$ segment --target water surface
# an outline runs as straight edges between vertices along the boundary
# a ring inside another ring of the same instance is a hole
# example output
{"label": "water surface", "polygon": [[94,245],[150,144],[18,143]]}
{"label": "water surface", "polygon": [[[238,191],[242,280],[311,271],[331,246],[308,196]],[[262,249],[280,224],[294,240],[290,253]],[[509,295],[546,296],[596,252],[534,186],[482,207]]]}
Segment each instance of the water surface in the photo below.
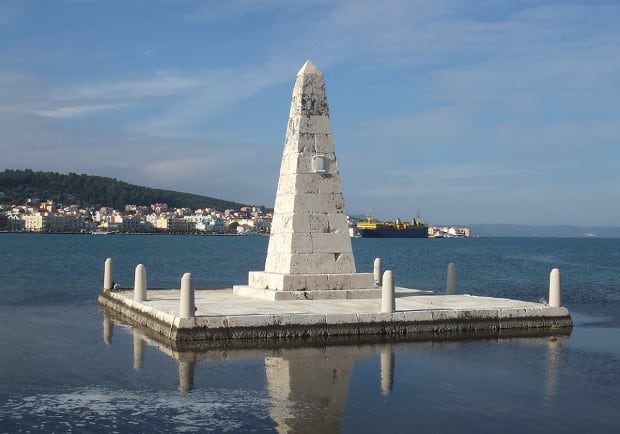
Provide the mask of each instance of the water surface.
{"label": "water surface", "polygon": [[385,343],[191,352],[175,352],[144,334],[105,316],[96,303],[106,256],[115,259],[116,281],[130,287],[136,263],[147,265],[149,287],[178,287],[183,272],[192,272],[198,287],[222,287],[247,282],[247,271],[263,269],[268,239],[260,237],[114,236],[0,234],[0,320],[5,327],[0,340],[0,432],[156,432],[167,431],[262,432],[522,432],[617,432],[620,426],[617,404],[620,400],[620,239],[535,239],[353,240],[358,271],[371,273],[374,257],[381,257],[384,267],[393,270],[397,285],[434,290],[445,289],[445,271],[449,261],[459,266],[459,292],[536,301],[547,296],[549,271],[555,266],[561,269],[565,304],[571,311],[576,325],[570,337],[522,338],[444,342]]}

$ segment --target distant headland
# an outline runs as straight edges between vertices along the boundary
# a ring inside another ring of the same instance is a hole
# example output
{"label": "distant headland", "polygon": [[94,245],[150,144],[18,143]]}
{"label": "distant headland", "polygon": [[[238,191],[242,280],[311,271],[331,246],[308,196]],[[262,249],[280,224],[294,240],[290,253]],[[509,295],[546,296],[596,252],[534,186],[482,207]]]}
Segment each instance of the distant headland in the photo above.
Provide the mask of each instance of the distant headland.
{"label": "distant headland", "polygon": [[[267,233],[272,209],[262,206],[250,205],[228,200],[193,194],[134,185],[115,178],[72,173],[64,174],[53,172],[7,169],[0,173],[0,231],[24,231],[25,214],[51,214],[54,218],[30,218],[29,225],[40,226],[42,232],[90,232],[98,230],[113,232],[186,233],[190,232],[231,233],[258,232]],[[473,237],[539,237],[562,238],[620,238],[620,227],[596,227],[557,225],[542,226],[507,224],[468,224]],[[455,224],[439,225],[433,224],[437,227],[451,227]],[[42,229],[47,224],[55,229]]]}

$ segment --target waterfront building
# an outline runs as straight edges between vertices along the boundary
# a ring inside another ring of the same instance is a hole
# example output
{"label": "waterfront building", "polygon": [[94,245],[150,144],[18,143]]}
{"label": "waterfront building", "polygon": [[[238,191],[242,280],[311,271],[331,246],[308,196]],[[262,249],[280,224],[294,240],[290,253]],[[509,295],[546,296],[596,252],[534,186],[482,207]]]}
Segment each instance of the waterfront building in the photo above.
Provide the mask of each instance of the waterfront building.
{"label": "waterfront building", "polygon": [[170,220],[168,216],[164,215],[152,214],[150,214],[146,216],[146,221],[152,226],[157,229],[169,230],[169,222]]}
{"label": "waterfront building", "polygon": [[23,217],[24,223],[24,230],[32,232],[80,232],[84,227],[84,222],[81,217],[66,216],[50,213],[38,213],[31,215],[27,215]]}

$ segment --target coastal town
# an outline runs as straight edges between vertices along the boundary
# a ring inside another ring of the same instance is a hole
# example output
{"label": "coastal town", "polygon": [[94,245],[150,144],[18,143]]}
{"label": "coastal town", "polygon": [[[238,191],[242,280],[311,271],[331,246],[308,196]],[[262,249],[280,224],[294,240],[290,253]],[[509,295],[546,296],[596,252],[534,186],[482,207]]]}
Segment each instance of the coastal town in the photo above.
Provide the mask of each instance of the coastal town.
{"label": "coastal town", "polygon": [[[67,205],[48,200],[28,199],[23,205],[0,205],[0,232],[67,233],[102,234],[127,233],[205,234],[222,234],[245,235],[251,234],[268,235],[271,227],[272,213],[259,206],[244,206],[237,209],[220,210],[212,208],[195,209],[170,207],[164,203],[157,203],[147,206],[128,204],[121,211],[110,207],[92,208],[83,208],[77,205]],[[428,238],[451,238],[470,237],[470,228],[454,227],[438,227],[430,226],[428,230]],[[350,236],[359,236],[356,226],[358,219],[348,217]]]}

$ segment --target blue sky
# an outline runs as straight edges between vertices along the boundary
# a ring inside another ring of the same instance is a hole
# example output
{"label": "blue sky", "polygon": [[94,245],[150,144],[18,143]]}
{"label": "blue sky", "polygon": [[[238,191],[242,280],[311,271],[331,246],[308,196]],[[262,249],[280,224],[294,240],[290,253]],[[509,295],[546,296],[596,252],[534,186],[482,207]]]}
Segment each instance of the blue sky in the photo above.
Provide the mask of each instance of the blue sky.
{"label": "blue sky", "polygon": [[616,1],[412,0],[258,0],[254,1],[142,0],[3,0],[0,4],[0,169],[36,169],[112,176],[136,184],[195,193],[273,207],[292,89],[297,71],[308,57],[324,72],[347,211],[351,214],[373,213],[376,217],[409,219],[419,211],[430,224],[514,223],[521,224],[619,225],[620,218],[620,3]]}

